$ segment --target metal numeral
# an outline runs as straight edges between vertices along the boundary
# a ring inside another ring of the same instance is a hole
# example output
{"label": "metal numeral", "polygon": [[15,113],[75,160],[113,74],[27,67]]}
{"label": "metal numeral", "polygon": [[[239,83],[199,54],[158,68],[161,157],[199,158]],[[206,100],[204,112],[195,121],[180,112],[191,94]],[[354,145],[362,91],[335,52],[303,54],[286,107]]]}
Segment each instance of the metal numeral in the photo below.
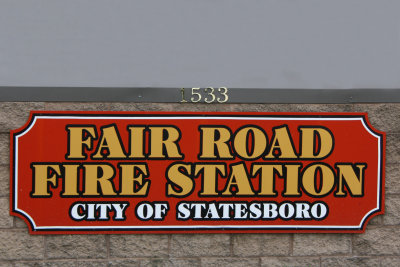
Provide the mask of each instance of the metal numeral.
{"label": "metal numeral", "polygon": [[226,103],[229,99],[228,92],[228,88],[226,87],[220,87],[216,90],[212,87],[208,87],[203,90],[200,89],[202,88],[191,88],[191,94],[190,101],[185,100],[185,88],[181,88],[180,93],[181,91],[181,98],[180,102],[183,103],[189,102],[194,103],[202,102],[209,103],[216,103],[214,102],[222,103]]}

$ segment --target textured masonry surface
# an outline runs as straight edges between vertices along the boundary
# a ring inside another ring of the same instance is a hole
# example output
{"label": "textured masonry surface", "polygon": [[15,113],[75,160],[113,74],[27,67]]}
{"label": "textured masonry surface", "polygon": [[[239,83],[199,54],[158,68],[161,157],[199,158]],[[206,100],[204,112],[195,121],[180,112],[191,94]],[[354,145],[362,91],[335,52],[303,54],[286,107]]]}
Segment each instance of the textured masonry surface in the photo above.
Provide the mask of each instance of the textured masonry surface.
{"label": "textured masonry surface", "polygon": [[[95,267],[116,266],[188,266],[192,267],[203,266],[382,266],[400,266],[400,104],[343,104],[339,105],[311,104],[228,104],[215,105],[193,104],[110,103],[84,103],[0,102],[0,266],[24,267],[29,266],[91,266]],[[386,215],[376,217],[370,221],[364,234],[206,234],[130,235],[71,235],[35,236],[29,235],[25,222],[9,215],[9,130],[21,127],[27,120],[30,110],[149,111],[167,111],[282,112],[368,112],[371,123],[376,129],[387,132],[386,171]]]}

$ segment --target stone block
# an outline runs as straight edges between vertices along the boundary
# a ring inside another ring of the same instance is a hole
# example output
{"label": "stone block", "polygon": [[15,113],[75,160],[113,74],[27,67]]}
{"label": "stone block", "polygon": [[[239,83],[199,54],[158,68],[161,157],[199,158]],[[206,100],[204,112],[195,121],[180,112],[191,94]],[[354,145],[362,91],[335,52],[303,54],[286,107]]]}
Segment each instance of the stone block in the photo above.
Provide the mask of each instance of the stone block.
{"label": "stone block", "polygon": [[23,228],[27,230],[28,232],[28,226],[23,219],[14,216],[14,226],[17,228]]}
{"label": "stone block", "polygon": [[143,235],[114,235],[110,236],[110,253],[111,257],[130,257],[128,258],[137,257],[163,257],[168,256],[168,235],[149,235],[145,234]]}
{"label": "stone block", "polygon": [[[140,260],[136,260],[132,259],[128,260],[128,259],[126,260],[110,260],[106,266],[109,267],[137,267],[141,266],[140,264]],[[102,266],[101,264],[100,266]],[[157,266],[156,264],[155,266]]]}
{"label": "stone block", "polygon": [[269,234],[265,235],[253,234],[238,234],[233,236],[233,254],[239,256],[254,256],[277,255],[289,255],[290,247],[290,242],[291,242],[289,234]]}
{"label": "stone block", "polygon": [[386,164],[394,163],[395,164],[399,162],[400,162],[400,135],[396,134],[387,134],[386,137]]}
{"label": "stone block", "polygon": [[277,104],[230,104],[229,107],[229,111],[234,112],[283,112],[285,111],[287,112],[291,109],[287,106],[289,105]]}
{"label": "stone block", "polygon": [[370,220],[367,225],[381,225],[383,220],[383,215],[377,215],[375,216],[371,219]]}
{"label": "stone block", "polygon": [[29,117],[31,110],[44,110],[44,102],[0,102],[0,132],[9,132],[10,130],[17,129],[23,126],[27,121]]}
{"label": "stone block", "polygon": [[349,254],[351,251],[351,235],[345,234],[295,234],[293,244],[293,255],[299,256],[312,255],[334,255],[341,254],[339,255]]}
{"label": "stone block", "polygon": [[3,267],[14,267],[12,263],[10,262],[4,261],[0,261],[0,266]]}
{"label": "stone block", "polygon": [[380,265],[380,259],[378,258],[364,257],[333,257],[329,258],[322,258],[321,265],[323,267],[332,267],[336,266],[345,267],[356,267],[360,266],[379,267]]}
{"label": "stone block", "polygon": [[108,111],[112,108],[110,108],[110,103],[106,103],[86,102],[47,102],[49,103],[45,103],[45,110],[49,110],[49,111],[53,110],[72,111]]}
{"label": "stone block", "polygon": [[396,267],[400,266],[400,257],[385,257],[381,259],[381,266],[384,267]]}
{"label": "stone block", "polygon": [[179,104],[175,104],[169,103],[171,104],[165,103],[110,103],[110,110],[115,111],[134,111],[132,112],[139,111],[178,111],[180,110],[176,108],[180,106]]}
{"label": "stone block", "polygon": [[92,265],[77,265],[75,261],[68,260],[70,261],[44,261],[46,262],[38,261],[34,261],[18,262],[14,263],[14,266],[17,267],[67,267],[88,266],[88,267]]}
{"label": "stone block", "polygon": [[353,105],[351,104],[281,104],[284,106],[291,112],[342,112],[353,112]]}
{"label": "stone block", "polygon": [[199,267],[201,266],[200,259],[181,259],[170,258],[166,259],[146,259],[142,261],[140,267],[156,267],[154,266],[161,267],[188,267],[186,266],[195,267]]}
{"label": "stone block", "polygon": [[9,166],[7,165],[0,165],[0,197],[8,197],[9,195],[9,189],[10,179]]}
{"label": "stone block", "polygon": [[13,218],[10,214],[9,216],[9,199],[5,198],[0,198],[0,228],[12,228],[13,226]]}
{"label": "stone block", "polygon": [[[83,265],[77,265],[78,264],[74,261],[70,261],[72,260],[68,261],[46,261],[44,264],[45,267],[73,267],[75,266],[78,267]],[[84,265],[86,267],[91,267],[92,265],[88,264],[90,265]]]}
{"label": "stone block", "polygon": [[320,262],[319,258],[311,257],[264,257],[262,258],[261,259],[261,266],[264,267],[281,267],[285,266],[296,267],[303,267],[305,266],[310,267],[314,267],[320,266]]}
{"label": "stone block", "polygon": [[26,261],[22,262],[15,262],[14,265],[16,267],[44,267],[45,265],[46,264],[42,261]]}
{"label": "stone block", "polygon": [[84,261],[78,260],[77,263],[77,267],[106,267],[110,266],[110,262],[108,261],[98,261],[88,260]]}
{"label": "stone block", "polygon": [[0,165],[8,165],[10,162],[10,143],[9,141],[10,135],[5,133],[0,133]]}
{"label": "stone block", "polygon": [[396,103],[378,103],[376,104],[355,104],[353,109],[357,112],[368,112],[368,117],[371,123],[376,129],[390,133],[400,133],[400,104]]}
{"label": "stone block", "polygon": [[185,257],[208,256],[226,256],[230,255],[230,239],[229,235],[215,234],[201,234],[185,235],[172,235],[171,240],[170,254],[174,257]]}
{"label": "stone block", "polygon": [[0,260],[26,260],[43,259],[44,255],[44,245],[43,236],[38,236],[30,235],[27,231],[13,230],[0,230]]}
{"label": "stone block", "polygon": [[400,165],[397,163],[393,163],[389,164],[386,164],[385,173],[385,193],[388,194],[399,194],[400,192],[400,181],[399,183],[400,177]]}
{"label": "stone block", "polygon": [[352,112],[353,108],[351,104],[230,104],[230,110],[233,112]]}
{"label": "stone block", "polygon": [[47,258],[52,259],[85,258],[107,258],[107,248],[105,236],[101,235],[56,235],[54,236],[46,236],[46,254]]}
{"label": "stone block", "polygon": [[259,266],[260,259],[256,258],[233,258],[219,257],[217,258],[201,258],[201,266],[214,267],[221,267],[226,266],[233,267],[254,266]]}
{"label": "stone block", "polygon": [[383,223],[386,225],[400,225],[400,196],[398,195],[389,195],[391,196],[386,196],[385,203],[385,213],[383,217]]}
{"label": "stone block", "polygon": [[367,229],[365,233],[361,234],[354,235],[353,242],[353,254],[358,255],[366,255],[370,256],[375,255],[400,255],[400,227],[386,227],[384,228],[377,228]]}

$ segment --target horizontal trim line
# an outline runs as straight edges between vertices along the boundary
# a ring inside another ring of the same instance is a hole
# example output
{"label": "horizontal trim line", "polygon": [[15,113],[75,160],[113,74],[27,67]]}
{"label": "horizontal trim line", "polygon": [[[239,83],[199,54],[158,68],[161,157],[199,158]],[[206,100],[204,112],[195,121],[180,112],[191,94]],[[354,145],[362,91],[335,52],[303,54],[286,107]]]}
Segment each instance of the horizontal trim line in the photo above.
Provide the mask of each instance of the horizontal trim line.
{"label": "horizontal trim line", "polygon": [[[126,87],[34,87],[0,86],[0,102],[110,102],[133,102],[156,103],[179,103],[182,99],[181,88],[141,87],[134,87],[130,88]],[[278,89],[246,88],[228,88],[228,92],[229,100],[225,103],[325,103],[330,104],[357,103],[400,103],[400,89]],[[191,88],[185,88],[185,98],[189,103]],[[207,95],[203,93],[203,99]]]}

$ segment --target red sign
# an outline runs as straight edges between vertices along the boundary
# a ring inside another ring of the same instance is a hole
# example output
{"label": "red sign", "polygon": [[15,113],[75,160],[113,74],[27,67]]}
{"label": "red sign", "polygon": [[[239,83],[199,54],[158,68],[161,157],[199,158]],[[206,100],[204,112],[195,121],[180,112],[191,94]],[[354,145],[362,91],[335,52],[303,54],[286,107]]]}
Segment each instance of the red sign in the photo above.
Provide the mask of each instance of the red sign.
{"label": "red sign", "polygon": [[93,233],[252,232],[363,232],[370,217],[384,212],[384,186],[385,134],[372,128],[363,113],[293,113],[186,113],[32,112],[28,123],[22,128],[11,132],[11,214],[23,218],[30,227],[30,232],[42,234],[65,233]]}

